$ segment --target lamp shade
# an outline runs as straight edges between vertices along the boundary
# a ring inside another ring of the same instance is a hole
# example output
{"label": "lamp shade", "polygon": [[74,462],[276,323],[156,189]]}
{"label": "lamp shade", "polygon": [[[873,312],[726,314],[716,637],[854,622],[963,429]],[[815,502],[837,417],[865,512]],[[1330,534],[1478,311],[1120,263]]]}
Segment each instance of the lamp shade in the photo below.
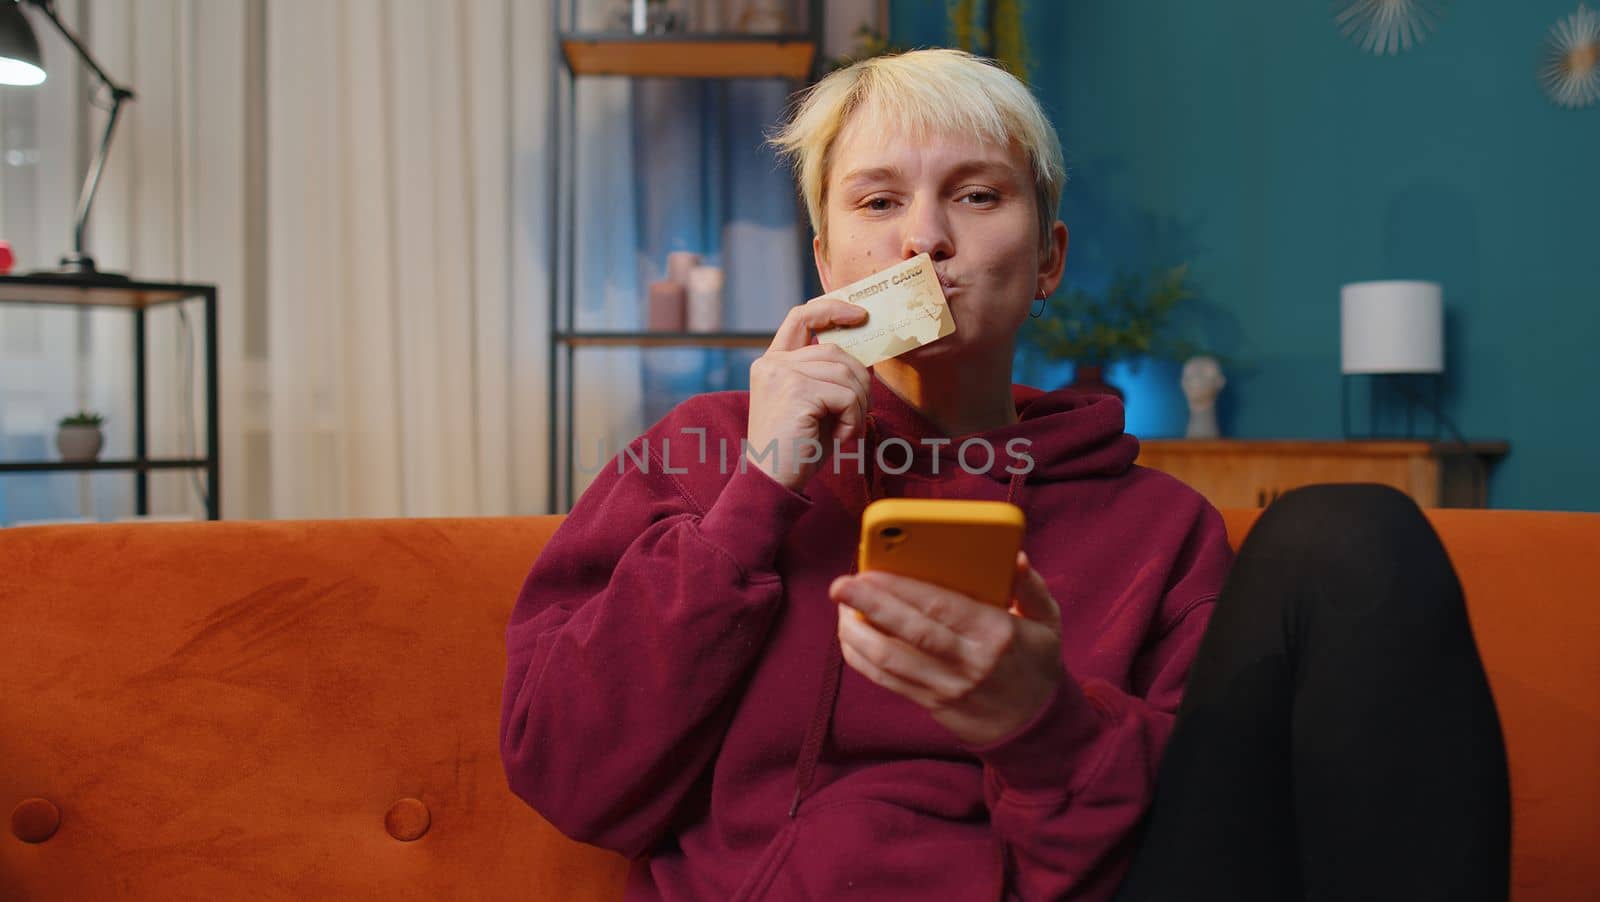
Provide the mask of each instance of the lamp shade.
{"label": "lamp shade", "polygon": [[42,65],[42,57],[36,35],[20,7],[12,0],[0,0],[0,84],[17,85],[37,85],[45,80],[46,75]]}
{"label": "lamp shade", "polygon": [[1419,281],[1374,281],[1348,284],[1341,288],[1341,346],[1342,372],[1346,374],[1420,373],[1441,373],[1444,367],[1442,288],[1438,283]]}

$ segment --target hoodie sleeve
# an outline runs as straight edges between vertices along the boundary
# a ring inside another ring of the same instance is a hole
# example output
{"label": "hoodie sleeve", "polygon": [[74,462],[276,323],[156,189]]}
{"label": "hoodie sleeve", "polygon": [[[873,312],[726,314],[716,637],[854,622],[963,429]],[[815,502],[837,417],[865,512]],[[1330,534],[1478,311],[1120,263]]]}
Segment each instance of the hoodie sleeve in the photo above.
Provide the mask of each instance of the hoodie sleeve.
{"label": "hoodie sleeve", "polygon": [[1150,805],[1161,754],[1170,734],[1189,671],[1233,556],[1220,515],[1207,504],[1188,536],[1160,609],[1169,612],[1149,636],[1135,662],[1131,693],[1100,679],[1079,680],[1067,672],[1054,696],[1031,722],[998,743],[973,750],[985,764],[985,793],[995,831],[1005,846],[1007,899],[1042,900],[1110,897],[1127,872],[1135,829]]}
{"label": "hoodie sleeve", "polygon": [[683,486],[647,454],[634,455],[623,473],[610,465],[585,494],[539,556],[514,607],[507,632],[507,666],[498,736],[509,787],[567,836],[636,857],[650,849],[668,829],[717,752],[746,672],[759,654],[783,596],[775,561],[782,539],[811,502],[756,470],[734,471],[707,510],[700,510]]}

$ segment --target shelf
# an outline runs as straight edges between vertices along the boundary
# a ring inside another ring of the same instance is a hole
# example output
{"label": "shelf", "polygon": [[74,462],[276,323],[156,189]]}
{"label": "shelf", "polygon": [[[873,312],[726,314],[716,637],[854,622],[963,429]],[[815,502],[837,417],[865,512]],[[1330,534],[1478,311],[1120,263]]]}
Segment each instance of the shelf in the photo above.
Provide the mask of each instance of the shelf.
{"label": "shelf", "polygon": [[803,81],[809,76],[817,46],[809,35],[762,35],[688,34],[667,35],[594,32],[583,33],[563,32],[560,39],[566,64],[573,75],[722,79],[745,78],[779,78]]}
{"label": "shelf", "polygon": [[110,460],[83,462],[53,461],[41,462],[0,462],[0,473],[15,472],[62,472],[159,470],[204,469],[209,465],[205,459],[160,459],[141,462],[133,460]]}
{"label": "shelf", "polygon": [[146,451],[149,372],[146,310],[160,305],[177,304],[180,315],[186,308],[182,302],[201,301],[203,321],[203,345],[197,357],[205,372],[205,457],[160,460],[144,457],[77,462],[63,461],[0,461],[0,475],[13,473],[88,472],[128,472],[133,476],[135,514],[148,515],[150,473],[163,470],[199,470],[205,473],[207,486],[203,494],[208,520],[220,520],[220,395],[218,383],[219,338],[217,326],[218,294],[215,284],[142,281],[91,274],[49,272],[0,277],[0,304],[119,309],[132,312],[134,409],[132,447],[136,453]]}
{"label": "shelf", "polygon": [[[1312,456],[1358,454],[1369,457],[1403,457],[1427,454],[1445,456],[1460,455],[1462,450],[1459,444],[1451,441],[1434,441],[1425,439],[1272,440],[1231,439],[1141,439],[1141,448],[1156,451],[1170,450],[1193,454],[1271,454],[1283,456]],[[1497,458],[1507,456],[1510,445],[1504,441],[1472,441],[1467,444],[1472,452],[1480,457]]]}
{"label": "shelf", "polygon": [[678,347],[767,348],[774,337],[772,332],[627,332],[623,331],[609,332],[594,331],[590,332],[563,332],[556,336],[557,341],[570,347]]}
{"label": "shelf", "polygon": [[39,304],[140,309],[202,297],[215,289],[213,285],[160,283],[42,275],[0,276],[0,303]]}

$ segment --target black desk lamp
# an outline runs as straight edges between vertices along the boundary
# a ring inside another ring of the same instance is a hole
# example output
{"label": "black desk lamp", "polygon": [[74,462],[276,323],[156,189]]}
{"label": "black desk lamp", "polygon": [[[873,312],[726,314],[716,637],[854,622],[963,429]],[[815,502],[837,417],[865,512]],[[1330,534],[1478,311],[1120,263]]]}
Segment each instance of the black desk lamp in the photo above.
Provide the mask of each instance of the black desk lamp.
{"label": "black desk lamp", "polygon": [[73,47],[83,62],[110,92],[112,101],[104,134],[83,186],[77,211],[73,253],[62,257],[60,270],[37,274],[80,278],[125,279],[126,275],[98,272],[92,258],[85,253],[84,242],[86,223],[108,154],[114,130],[123,104],[135,97],[132,90],[118,85],[104,72],[74,35],[67,29],[56,14],[54,0],[0,0],[0,84],[35,85],[42,83],[46,76],[37,38],[21,7],[30,5],[44,15]]}

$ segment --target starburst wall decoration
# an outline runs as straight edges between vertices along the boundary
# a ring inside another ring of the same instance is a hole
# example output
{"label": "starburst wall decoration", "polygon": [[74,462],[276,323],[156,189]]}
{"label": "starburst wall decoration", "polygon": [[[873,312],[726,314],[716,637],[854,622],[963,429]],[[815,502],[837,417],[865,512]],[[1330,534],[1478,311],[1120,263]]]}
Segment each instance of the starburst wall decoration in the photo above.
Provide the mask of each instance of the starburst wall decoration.
{"label": "starburst wall decoration", "polygon": [[1422,42],[1433,29],[1443,13],[1447,0],[1335,0],[1335,20],[1345,35],[1355,41],[1364,51],[1380,55],[1394,55]]}
{"label": "starburst wall decoration", "polygon": [[1563,108],[1574,109],[1590,106],[1600,99],[1600,15],[1580,3],[1578,9],[1552,26],[1547,41],[1546,64],[1540,74],[1542,86],[1552,101]]}

